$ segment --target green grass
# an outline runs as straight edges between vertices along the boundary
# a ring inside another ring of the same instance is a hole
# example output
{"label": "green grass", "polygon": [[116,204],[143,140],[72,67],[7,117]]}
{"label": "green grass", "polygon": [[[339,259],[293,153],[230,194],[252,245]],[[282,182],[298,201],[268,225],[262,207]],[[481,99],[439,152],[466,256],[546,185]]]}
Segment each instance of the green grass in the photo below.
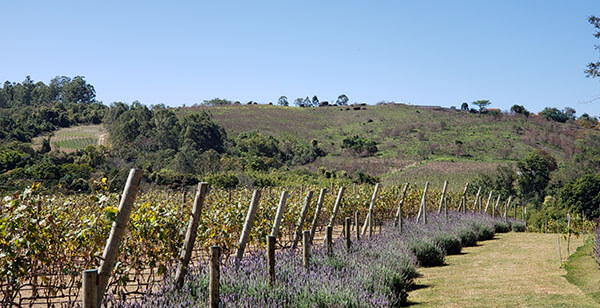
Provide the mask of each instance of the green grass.
{"label": "green grass", "polygon": [[[495,240],[480,242],[479,246],[463,248],[462,255],[448,256],[446,260],[447,266],[431,268],[422,268],[418,270],[423,276],[415,281],[420,288],[409,293],[409,300],[414,306],[431,307],[600,307],[595,301],[576,286],[568,282],[564,277],[566,271],[558,265],[557,234],[527,233],[510,232],[496,235]],[[572,246],[583,245],[582,239],[572,240]],[[566,256],[566,248],[563,241],[562,252]],[[595,268],[591,275],[599,275]]]}
{"label": "green grass", "polygon": [[[59,129],[52,134],[50,141],[52,150],[67,152],[73,152],[84,148],[89,145],[97,145],[100,139],[104,140],[102,144],[106,144],[106,138],[107,134],[106,131],[102,125],[82,125]],[[43,139],[48,137],[47,136],[40,136],[33,139],[34,148],[40,148]]]}
{"label": "green grass", "polygon": [[[407,181],[421,185],[426,181],[439,184],[448,179],[463,183],[470,180],[480,171],[489,171],[504,163],[513,164],[530,152],[539,149],[546,150],[560,162],[569,159],[576,149],[575,142],[576,136],[584,133],[576,125],[550,122],[536,115],[527,118],[505,114],[498,116],[472,114],[449,109],[420,107],[398,104],[364,106],[365,110],[346,110],[347,107],[298,108],[264,105],[251,105],[179,108],[177,112],[180,116],[192,112],[207,111],[232,135],[251,130],[257,130],[265,134],[307,142],[316,138],[329,155],[307,166],[315,172],[321,166],[330,169],[345,170],[348,174],[360,169],[371,175],[381,176],[385,184],[395,184]],[[355,135],[366,136],[378,142],[379,153],[373,158],[357,158],[343,151],[340,146],[343,139]]]}
{"label": "green grass", "polygon": [[593,247],[595,243],[594,238],[590,237],[586,240],[584,245],[579,247],[573,255],[572,254],[565,266],[567,273],[565,277],[569,282],[577,286],[586,294],[592,298],[598,303],[600,303],[600,271],[593,257]]}

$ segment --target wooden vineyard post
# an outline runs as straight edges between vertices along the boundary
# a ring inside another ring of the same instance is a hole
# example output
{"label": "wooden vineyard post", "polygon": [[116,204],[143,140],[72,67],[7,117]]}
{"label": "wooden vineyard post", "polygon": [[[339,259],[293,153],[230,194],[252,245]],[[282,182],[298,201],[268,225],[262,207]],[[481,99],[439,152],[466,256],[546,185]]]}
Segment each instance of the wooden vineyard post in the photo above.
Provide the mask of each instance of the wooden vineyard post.
{"label": "wooden vineyard post", "polygon": [[369,239],[372,235],[372,223],[373,217],[372,219],[373,214],[373,210],[375,203],[380,184],[376,183],[370,203],[369,210],[361,231],[361,236],[364,236],[368,226],[369,230]]}
{"label": "wooden vineyard post", "polygon": [[544,233],[548,233],[548,218],[546,214],[545,216],[544,229]]}
{"label": "wooden vineyard post", "polygon": [[238,269],[243,256],[248,239],[256,214],[260,197],[260,190],[254,190],[253,193],[249,209],[247,214],[238,245],[238,247],[235,259],[235,268]]}
{"label": "wooden vineyard post", "polygon": [[351,245],[351,238],[350,240],[351,233],[351,229],[352,221],[350,217],[346,217],[345,220],[345,242],[347,251],[350,251]]}
{"label": "wooden vineyard post", "polygon": [[332,216],[330,218],[329,225],[333,226],[334,224],[335,219],[339,210],[344,191],[344,187],[343,186],[339,188],[338,194],[335,202],[334,205]]}
{"label": "wooden vineyard post", "polygon": [[517,210],[518,204],[515,204],[514,209],[514,218],[516,221],[517,217]]}
{"label": "wooden vineyard post", "polygon": [[478,201],[478,209],[480,215],[482,212],[482,195],[480,195]]}
{"label": "wooden vineyard post", "polygon": [[143,172],[142,170],[135,169],[131,169],[126,183],[115,220],[112,225],[111,231],[104,250],[98,272],[98,284],[97,307],[100,307],[112,271],[117,258],[118,250],[126,229],[131,212],[139,187]]}
{"label": "wooden vineyard post", "polygon": [[[409,183],[405,183],[405,185],[402,193],[402,197],[397,209],[394,226],[399,228],[401,233],[402,233],[403,229],[403,220],[402,222],[403,216],[403,206],[407,190],[409,186]],[[358,221],[357,219],[357,223],[358,225]]]}
{"label": "wooden vineyard post", "polygon": [[462,209],[463,212],[466,212],[466,206],[467,202],[466,195],[469,185],[468,181],[466,184],[462,195],[460,204],[458,210],[459,211]]}
{"label": "wooden vineyard post", "polygon": [[428,180],[425,185],[425,188],[422,197],[419,212],[417,217],[417,221],[418,223],[422,215],[423,218],[423,223],[426,224],[427,224],[426,209],[426,196],[429,184]]}
{"label": "wooden vineyard post", "polygon": [[523,220],[525,225],[526,231],[527,229],[527,220],[526,211],[527,213],[526,209],[527,209],[525,205],[523,208]]}
{"label": "wooden vineyard post", "polygon": [[444,180],[444,184],[441,197],[440,200],[440,202],[437,213],[440,214],[441,212],[442,207],[444,203],[446,192],[448,183],[447,179],[445,182]]}
{"label": "wooden vineyard post", "polygon": [[512,196],[509,196],[509,200],[508,198],[504,211],[504,215],[505,221],[506,223],[508,220],[508,209],[510,208],[510,204],[512,199]]}
{"label": "wooden vineyard post", "polygon": [[321,189],[320,192],[318,199],[314,216],[312,221],[310,230],[311,234],[311,243],[313,242],[315,234],[318,221],[318,218],[320,214],[325,195],[327,191],[326,189]]}
{"label": "wooden vineyard post", "polygon": [[356,234],[356,239],[357,241],[360,240],[360,236],[359,219],[359,212],[357,211],[355,211],[354,218],[354,222]]}
{"label": "wooden vineyard post", "polygon": [[221,250],[219,246],[211,246],[210,266],[209,273],[209,306],[212,308],[218,308],[220,301],[220,260]]}
{"label": "wooden vineyard post", "polygon": [[567,213],[567,234],[568,232],[567,239],[567,259],[570,255],[570,241],[571,231],[570,227],[571,223],[571,217],[570,213]]}
{"label": "wooden vineyard post", "polygon": [[275,255],[276,237],[272,235],[268,235],[267,238],[267,244],[266,248],[267,252],[267,258],[268,274],[270,283],[273,284],[275,281]]}
{"label": "wooden vineyard post", "polygon": [[486,206],[484,212],[484,213],[488,213],[489,206],[492,198],[493,192],[491,189],[487,200]]}
{"label": "wooden vineyard post", "polygon": [[501,196],[501,194],[498,194],[498,195],[495,205],[493,206],[492,213],[492,217],[495,217],[496,211],[498,208]]}
{"label": "wooden vineyard post", "polygon": [[292,245],[292,249],[295,249],[302,236],[302,227],[304,223],[305,218],[307,214],[309,205],[312,197],[313,192],[309,190],[307,193],[303,207],[301,211],[299,219],[298,218],[295,234],[294,240]]}
{"label": "wooden vineyard post", "polygon": [[472,212],[475,213],[476,211],[482,187],[480,186],[478,189],[475,199],[474,203],[473,204],[473,208]]}
{"label": "wooden vineyard post", "polygon": [[185,237],[184,244],[180,253],[178,266],[176,272],[175,278],[176,284],[176,288],[180,290],[183,285],[184,279],[187,272],[188,265],[191,257],[197,233],[198,224],[206,194],[208,186],[208,183],[203,182],[198,184],[193,206],[192,214],[190,217],[187,230]]}
{"label": "wooden vineyard post", "polygon": [[302,234],[303,244],[303,263],[304,267],[308,270],[310,267],[311,250],[310,237],[310,232],[309,230],[305,230]]}
{"label": "wooden vineyard post", "polygon": [[275,219],[272,230],[271,235],[276,238],[278,235],[280,223],[282,218],[283,214],[285,211],[286,202],[288,197],[289,196],[287,191],[283,191],[281,195]]}
{"label": "wooden vineyard post", "polygon": [[333,228],[331,225],[327,225],[329,226],[326,226],[326,231],[324,243],[327,256],[331,256],[332,254],[332,242]]}
{"label": "wooden vineyard post", "polygon": [[82,308],[98,308],[98,302],[97,298],[98,294],[98,269],[91,269],[89,270],[85,270],[82,275]]}

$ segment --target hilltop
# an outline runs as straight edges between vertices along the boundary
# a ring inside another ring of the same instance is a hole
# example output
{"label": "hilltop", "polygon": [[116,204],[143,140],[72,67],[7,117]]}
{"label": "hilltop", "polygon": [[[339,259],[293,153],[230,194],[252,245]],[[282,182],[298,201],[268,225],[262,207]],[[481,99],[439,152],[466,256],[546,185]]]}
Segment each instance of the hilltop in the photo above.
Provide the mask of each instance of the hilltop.
{"label": "hilltop", "polygon": [[[595,130],[585,129],[574,123],[561,123],[550,121],[536,115],[526,116],[499,112],[487,114],[475,114],[454,109],[397,104],[363,105],[357,108],[350,106],[333,106],[313,108],[303,108],[260,105],[200,106],[177,108],[178,116],[205,111],[211,114],[216,122],[224,127],[229,135],[254,130],[279,138],[307,140],[316,139],[328,154],[309,164],[308,168],[314,171],[322,166],[328,169],[344,170],[349,173],[360,170],[383,178],[384,182],[395,183],[406,181],[423,183],[427,178],[439,183],[445,178],[464,181],[478,172],[494,170],[497,165],[507,163],[512,164],[534,150],[543,150],[551,154],[559,164],[570,159],[577,151],[576,140],[587,134],[598,134]],[[377,142],[378,151],[373,157],[360,157],[340,148],[343,139],[355,135],[369,138]]]}

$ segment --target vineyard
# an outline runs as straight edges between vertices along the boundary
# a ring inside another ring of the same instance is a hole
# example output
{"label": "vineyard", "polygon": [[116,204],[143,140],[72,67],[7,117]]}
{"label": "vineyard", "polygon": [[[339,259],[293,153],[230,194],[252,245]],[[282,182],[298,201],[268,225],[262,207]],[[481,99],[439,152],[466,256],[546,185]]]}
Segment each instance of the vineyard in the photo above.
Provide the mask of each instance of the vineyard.
{"label": "vineyard", "polygon": [[[81,271],[99,266],[101,253],[118,210],[119,195],[103,192],[93,195],[37,195],[35,185],[23,193],[6,196],[1,200],[0,237],[0,291],[3,296],[2,306],[38,304],[73,306],[78,302],[81,288]],[[137,195],[121,247],[121,251],[109,284],[109,292],[122,300],[138,299],[155,288],[175,266],[183,243],[186,224],[192,209],[192,201],[185,192],[157,191],[142,186]],[[209,246],[221,246],[225,260],[229,258],[236,249],[252,193],[249,189],[225,190],[211,187],[207,193],[199,223],[191,264],[206,263]],[[336,196],[342,195],[340,207],[334,222],[334,238],[339,237],[344,218],[359,216],[359,223],[368,214],[374,187],[369,185],[355,185],[340,193],[341,186],[324,190],[322,208],[319,216],[315,218],[318,238],[323,237],[323,228],[328,224]],[[301,229],[307,228],[316,212],[317,197],[310,198],[322,188],[312,186],[289,189],[286,209],[283,214],[278,241],[279,248],[289,247],[293,240],[298,219],[306,203],[305,219]],[[265,236],[270,233],[283,187],[270,187],[262,190],[254,225],[251,229],[246,254],[253,254],[265,247]],[[402,186],[384,186],[379,189],[373,209],[373,221],[375,232],[381,232],[383,225],[395,216],[402,196]],[[422,188],[408,187],[403,204],[403,217],[416,217],[423,199],[428,212],[437,212],[442,195],[441,187],[429,187],[425,199]],[[463,202],[469,210],[477,211],[476,201],[480,199],[478,211],[489,208],[482,199],[467,194]],[[447,192],[444,200],[449,209],[455,209],[461,204],[462,194]],[[503,199],[499,206],[490,205],[488,212],[496,207],[495,215],[502,216]],[[503,210],[510,216],[521,215],[514,206],[514,211]]]}

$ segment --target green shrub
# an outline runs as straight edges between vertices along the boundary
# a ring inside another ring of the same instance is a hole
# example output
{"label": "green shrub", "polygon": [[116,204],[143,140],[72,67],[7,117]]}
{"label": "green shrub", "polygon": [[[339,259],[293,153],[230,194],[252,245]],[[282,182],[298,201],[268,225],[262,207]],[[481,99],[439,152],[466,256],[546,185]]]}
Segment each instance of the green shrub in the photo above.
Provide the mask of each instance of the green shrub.
{"label": "green shrub", "polygon": [[508,224],[500,222],[495,222],[494,225],[494,229],[495,233],[505,233],[510,231],[510,228]]}
{"label": "green shrub", "polygon": [[439,247],[443,249],[447,255],[460,254],[462,247],[460,239],[456,236],[452,234],[446,233],[438,233],[433,239],[434,243]]}
{"label": "green shrub", "polygon": [[461,228],[457,233],[457,235],[460,240],[462,246],[464,247],[475,246],[477,241],[477,234],[470,228]]}
{"label": "green shrub", "polygon": [[477,241],[481,241],[493,239],[495,234],[494,230],[493,228],[487,225],[481,223],[477,223],[473,222],[471,226],[477,237]]}
{"label": "green shrub", "polygon": [[426,267],[435,266],[439,266],[444,264],[444,253],[441,248],[437,246],[431,241],[416,240],[411,243],[411,250],[415,255],[420,265]]}
{"label": "green shrub", "polygon": [[512,230],[515,232],[525,232],[526,230],[526,228],[524,224],[519,222],[516,222],[512,224]]}

